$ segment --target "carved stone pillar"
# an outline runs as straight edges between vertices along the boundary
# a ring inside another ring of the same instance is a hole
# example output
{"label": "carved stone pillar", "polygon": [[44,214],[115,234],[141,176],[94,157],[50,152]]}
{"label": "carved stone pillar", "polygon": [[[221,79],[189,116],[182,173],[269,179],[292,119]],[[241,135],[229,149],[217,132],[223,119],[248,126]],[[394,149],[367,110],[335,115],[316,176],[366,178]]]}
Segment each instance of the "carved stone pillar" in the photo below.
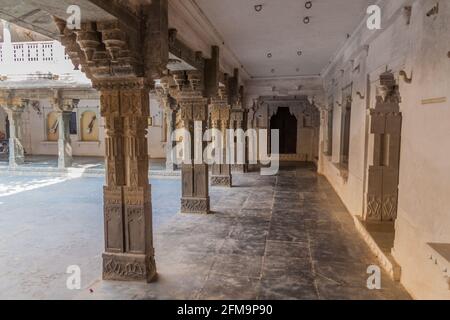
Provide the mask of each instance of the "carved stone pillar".
{"label": "carved stone pillar", "polygon": [[14,92],[8,92],[0,97],[0,106],[4,107],[8,115],[9,123],[9,130],[10,134],[9,143],[9,166],[13,168],[24,163],[24,150],[23,146],[21,142],[22,136],[22,114],[25,109],[26,101],[14,95]]}
{"label": "carved stone pillar", "polygon": [[22,116],[24,109],[22,106],[10,106],[8,114],[9,120],[10,129],[9,150],[9,167],[15,167],[24,163],[24,149],[21,142],[22,136]]}
{"label": "carved stone pillar", "polygon": [[154,79],[159,79],[168,66],[168,0],[154,0],[147,4],[136,4],[136,13],[130,20],[123,16],[116,19],[97,21],[83,21],[80,30],[74,30],[67,28],[65,19],[54,18],[61,35],[61,42],[75,66],[82,65],[82,70],[100,92],[101,100],[101,113],[105,120],[106,138],[106,184],[104,188],[105,250],[103,256],[103,280],[125,280],[150,281],[156,277],[156,269],[154,257],[150,187],[148,177],[147,134],[149,110],[149,93],[154,84]]}
{"label": "carved stone pillar", "polygon": [[373,165],[369,167],[366,200],[367,204],[364,216],[365,220],[388,221],[394,221],[397,216],[398,190],[399,176],[400,141],[401,135],[402,117],[399,106],[400,101],[400,97],[393,73],[386,72],[380,76],[380,84],[377,95],[375,108],[370,110],[371,128],[371,132],[374,136],[373,155]]}
{"label": "carved stone pillar", "polygon": [[[178,85],[177,100],[181,113],[181,118],[184,124],[184,128],[190,137],[191,143],[185,145],[189,150],[184,149],[185,157],[182,166],[182,186],[181,213],[187,213],[210,214],[209,182],[208,179],[208,165],[203,161],[198,161],[199,152],[201,152],[201,158],[203,158],[204,143],[202,138],[207,126],[208,103],[207,98],[203,97],[203,92],[202,73],[199,71],[188,71],[188,72],[176,74],[175,78]],[[197,144],[195,133],[195,126],[200,126],[197,134],[202,136],[196,138],[202,141]]]}
{"label": "carved stone pillar", "polygon": [[141,81],[125,82],[109,87],[99,86],[101,94],[101,114],[105,118],[106,134],[106,165],[107,173],[106,184],[104,188],[105,252],[103,256],[103,278],[107,280],[142,280],[151,281],[156,275],[152,234],[151,193],[148,177],[147,121],[149,114],[149,87]]}
{"label": "carved stone pillar", "polygon": [[70,134],[69,125],[71,117],[71,112],[64,112],[66,111],[58,113],[59,129],[58,127],[59,132],[58,145],[58,168],[63,169],[72,166],[72,150]]}
{"label": "carved stone pillar", "polygon": [[55,94],[53,102],[53,106],[55,110],[58,114],[58,128],[59,132],[58,143],[58,168],[63,169],[72,166],[72,148],[70,134],[70,123],[72,111],[76,106],[79,100],[69,99],[64,99],[61,95],[61,91],[55,91]]}
{"label": "carved stone pillar", "polygon": [[175,111],[171,109],[166,109],[166,128],[167,132],[166,134],[167,138],[166,151],[166,170],[168,171],[172,171],[176,170],[176,166],[172,155],[173,150],[176,145],[176,141],[172,141],[172,134],[175,132],[176,128],[176,111]]}
{"label": "carved stone pillar", "polygon": [[[167,35],[164,31],[168,26],[162,22],[168,18],[163,14],[167,8],[167,2],[153,1],[151,7],[145,13],[150,15],[154,19],[160,19],[161,23],[151,23],[147,16],[139,17],[143,21],[149,22],[134,28],[117,20],[83,23],[81,29],[75,32],[65,27],[64,20],[56,20],[62,34],[62,42],[75,64],[80,63],[87,76],[93,80],[94,85],[101,93],[101,113],[105,120],[106,136],[106,184],[104,188],[105,250],[103,256],[103,280],[123,280],[150,281],[155,278],[156,270],[152,241],[152,224],[150,187],[148,179],[148,161],[146,132],[149,113],[149,89],[155,76],[167,62],[164,51]],[[148,37],[152,37],[143,48],[140,41]],[[154,58],[143,60],[142,56],[150,57]],[[158,47],[160,52],[153,48]]]}
{"label": "carved stone pillar", "polygon": [[[245,133],[247,130],[247,110],[245,110],[241,107],[236,107],[231,109],[230,122],[230,129],[236,130],[241,130]],[[238,173],[244,173],[248,172],[248,146],[245,142],[244,159],[244,163],[236,163],[232,165],[232,171]],[[237,154],[237,145],[236,143],[235,154]]]}
{"label": "carved stone pillar", "polygon": [[[229,102],[231,106],[230,129],[237,130],[242,130],[245,132],[247,129],[247,111],[243,108],[244,94],[244,87],[239,85],[239,69],[235,69],[233,77],[229,78],[228,82],[229,92]],[[248,171],[248,147],[245,143],[244,159],[244,163],[236,163],[232,165],[233,172],[240,173],[244,173]],[[234,153],[237,155],[237,151],[238,144],[236,144]],[[238,158],[233,161],[237,162]]]}
{"label": "carved stone pillar", "polygon": [[157,89],[156,92],[164,108],[165,117],[166,125],[166,171],[173,171],[177,169],[177,165],[175,164],[174,159],[173,151],[176,146],[177,142],[173,140],[174,136],[173,135],[176,129],[177,113],[179,110],[176,100],[170,95],[170,83],[171,78],[167,76],[160,79],[160,85]]}
{"label": "carved stone pillar", "polygon": [[212,167],[211,186],[215,186],[232,187],[232,183],[231,164],[227,162],[226,156],[227,136],[227,129],[229,128],[230,114],[230,108],[226,101],[220,98],[213,98],[211,106],[211,122],[214,129],[220,130],[221,136],[221,146],[217,146],[221,148],[221,162],[213,164]]}

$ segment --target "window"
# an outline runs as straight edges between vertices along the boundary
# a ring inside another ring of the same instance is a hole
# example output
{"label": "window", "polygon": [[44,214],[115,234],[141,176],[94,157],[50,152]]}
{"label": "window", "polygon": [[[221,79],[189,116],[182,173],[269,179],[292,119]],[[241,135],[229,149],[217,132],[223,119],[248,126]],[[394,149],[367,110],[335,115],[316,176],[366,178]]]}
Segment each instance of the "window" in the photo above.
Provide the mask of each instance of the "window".
{"label": "window", "polygon": [[331,156],[333,151],[333,127],[334,107],[334,97],[330,97],[329,99],[327,117],[327,140],[325,153],[329,156]]}
{"label": "window", "polygon": [[327,142],[327,147],[326,154],[330,156],[332,155],[333,151],[333,120],[334,114],[333,105],[330,110],[328,112],[328,121],[327,126],[328,124],[328,129],[327,135],[328,133]]}
{"label": "window", "polygon": [[341,166],[348,169],[349,159],[350,135],[351,112],[352,102],[352,85],[350,85],[343,90],[342,101],[341,135],[341,143],[340,162]]}
{"label": "window", "polygon": [[72,135],[76,135],[78,131],[77,124],[77,113],[72,111],[69,126],[70,134]]}

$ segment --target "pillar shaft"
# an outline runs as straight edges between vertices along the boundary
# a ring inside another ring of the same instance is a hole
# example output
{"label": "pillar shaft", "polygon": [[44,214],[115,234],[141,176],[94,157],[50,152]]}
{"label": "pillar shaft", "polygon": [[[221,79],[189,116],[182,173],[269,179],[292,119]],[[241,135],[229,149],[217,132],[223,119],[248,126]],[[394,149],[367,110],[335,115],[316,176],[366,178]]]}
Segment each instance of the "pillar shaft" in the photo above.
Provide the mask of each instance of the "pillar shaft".
{"label": "pillar shaft", "polygon": [[[183,161],[182,168],[182,188],[181,213],[195,213],[206,214],[210,213],[210,205],[208,173],[208,165],[204,163],[196,163],[195,156],[195,145],[195,125],[201,125],[201,135],[206,131],[207,109],[207,98],[198,97],[185,101],[181,100],[181,113],[185,128],[191,137],[190,150],[190,161]],[[202,144],[202,153],[203,151],[203,141]]]}
{"label": "pillar shaft", "polygon": [[[211,113],[213,128],[220,130],[221,134],[222,146],[219,146],[222,148],[221,153],[221,163],[217,163],[212,165],[211,185],[216,186],[231,187],[232,183],[231,164],[227,162],[226,151],[227,153],[227,129],[229,128],[230,110],[229,106],[225,104],[220,105],[220,103],[211,105],[213,109]],[[213,104],[215,101],[213,99]]]}
{"label": "pillar shaft", "polygon": [[8,115],[9,123],[9,132],[10,136],[9,141],[9,166],[12,168],[24,163],[24,149],[21,142],[22,136],[22,115],[26,105],[27,105],[28,101],[16,95],[15,90],[8,90],[0,92],[0,106],[4,108]]}
{"label": "pillar shaft", "polygon": [[[247,123],[247,112],[241,108],[236,109],[232,107],[230,118],[230,129],[237,130],[242,130],[245,132],[247,129],[246,121]],[[244,163],[236,163],[232,164],[232,172],[238,173],[242,174],[248,172],[248,146],[246,142],[245,144]],[[235,155],[237,155],[237,149],[238,145],[236,143],[235,148]]]}
{"label": "pillar shaft", "polygon": [[59,128],[58,126],[59,133],[58,144],[58,168],[63,169],[72,166],[72,150],[70,134],[70,126],[71,112],[60,112],[58,115]]}
{"label": "pillar shaft", "polygon": [[148,282],[154,279],[156,272],[153,244],[151,202],[151,190],[148,178],[147,121],[149,114],[149,88],[140,86],[129,89],[116,88],[110,89],[101,89],[101,103],[102,115],[105,119],[106,129],[106,184],[104,188],[105,246],[105,252],[103,256],[103,280],[144,280]]}
{"label": "pillar shaft", "polygon": [[70,134],[70,125],[71,115],[73,110],[77,105],[79,101],[78,99],[64,99],[64,95],[62,90],[54,90],[53,103],[53,109],[57,112],[58,116],[58,168],[63,169],[72,166],[72,148]]}
{"label": "pillar shaft", "polygon": [[166,111],[166,126],[167,134],[166,132],[167,137],[166,152],[166,170],[169,171],[174,171],[176,168],[172,154],[173,149],[176,145],[176,141],[172,141],[172,134],[175,132],[176,128],[176,112],[171,109],[170,109]]}
{"label": "pillar shaft", "polygon": [[10,130],[9,147],[9,167],[15,167],[24,163],[24,149],[21,142],[22,134],[21,135],[22,129],[22,120],[23,108],[18,108],[10,107],[8,113]]}

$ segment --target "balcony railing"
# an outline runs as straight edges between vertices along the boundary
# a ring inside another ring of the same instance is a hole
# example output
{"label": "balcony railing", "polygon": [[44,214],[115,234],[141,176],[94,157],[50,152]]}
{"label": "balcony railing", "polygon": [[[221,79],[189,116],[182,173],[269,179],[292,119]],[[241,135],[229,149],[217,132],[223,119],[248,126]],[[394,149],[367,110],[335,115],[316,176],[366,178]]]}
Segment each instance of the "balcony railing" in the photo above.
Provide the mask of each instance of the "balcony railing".
{"label": "balcony railing", "polygon": [[[66,61],[70,59],[64,52],[64,48],[56,41],[44,41],[42,42],[19,42],[8,44],[0,43],[0,62],[6,63],[7,62],[51,62]],[[8,48],[12,49],[12,59],[9,59],[10,61],[5,60],[5,56],[4,52],[9,49]]]}

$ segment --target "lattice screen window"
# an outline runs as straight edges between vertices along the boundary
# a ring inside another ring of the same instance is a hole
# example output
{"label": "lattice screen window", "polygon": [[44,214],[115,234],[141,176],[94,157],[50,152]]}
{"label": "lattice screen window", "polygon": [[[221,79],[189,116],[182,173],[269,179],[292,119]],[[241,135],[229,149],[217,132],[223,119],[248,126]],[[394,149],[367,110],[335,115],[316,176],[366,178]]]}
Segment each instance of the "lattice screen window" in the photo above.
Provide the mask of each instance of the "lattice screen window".
{"label": "lattice screen window", "polygon": [[31,62],[38,61],[39,61],[39,51],[38,44],[28,44],[27,47],[27,60]]}
{"label": "lattice screen window", "polygon": [[13,53],[14,61],[16,62],[20,62],[25,60],[25,52],[24,45],[22,44],[17,44],[13,45]]}
{"label": "lattice screen window", "polygon": [[44,43],[43,45],[42,43],[42,57],[43,61],[52,61],[54,60],[53,51],[53,44],[51,43],[47,43],[49,44]]}

